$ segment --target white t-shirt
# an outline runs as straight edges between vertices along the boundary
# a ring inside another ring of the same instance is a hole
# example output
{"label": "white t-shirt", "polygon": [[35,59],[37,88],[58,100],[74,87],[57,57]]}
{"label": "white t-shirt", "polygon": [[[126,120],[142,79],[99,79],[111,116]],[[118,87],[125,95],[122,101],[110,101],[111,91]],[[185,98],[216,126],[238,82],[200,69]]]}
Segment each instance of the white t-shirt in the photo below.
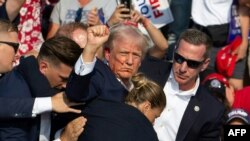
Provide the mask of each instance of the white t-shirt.
{"label": "white t-shirt", "polygon": [[219,25],[229,23],[230,19],[230,10],[233,0],[193,0],[192,3],[192,17],[194,22],[200,25],[204,26],[215,25]]}
{"label": "white t-shirt", "polygon": [[[56,23],[60,25],[72,22],[74,22],[77,14],[77,11],[80,7],[80,2],[79,4],[78,0],[60,0],[55,6],[51,14],[51,16],[50,18],[51,22]],[[106,22],[111,16],[113,12],[114,12],[117,5],[116,0],[91,0],[88,4],[83,7],[82,14],[81,22],[86,23],[87,23],[87,13],[91,10],[96,7],[100,13],[102,11],[104,15],[104,22]]]}

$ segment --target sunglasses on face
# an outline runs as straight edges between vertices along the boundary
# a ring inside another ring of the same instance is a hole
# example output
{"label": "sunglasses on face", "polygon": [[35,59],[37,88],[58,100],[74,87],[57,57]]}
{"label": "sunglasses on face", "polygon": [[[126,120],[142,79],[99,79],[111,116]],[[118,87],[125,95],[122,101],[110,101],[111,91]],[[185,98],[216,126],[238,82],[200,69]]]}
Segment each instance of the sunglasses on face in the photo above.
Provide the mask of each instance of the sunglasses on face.
{"label": "sunglasses on face", "polygon": [[198,68],[202,63],[203,65],[204,60],[202,61],[198,61],[187,59],[182,56],[176,52],[174,54],[174,58],[175,62],[179,63],[177,64],[183,64],[181,63],[186,62],[188,67],[194,69]]}
{"label": "sunglasses on face", "polygon": [[13,48],[15,52],[16,53],[19,47],[19,43],[10,42],[0,41],[0,43],[6,44],[12,47],[13,47]]}

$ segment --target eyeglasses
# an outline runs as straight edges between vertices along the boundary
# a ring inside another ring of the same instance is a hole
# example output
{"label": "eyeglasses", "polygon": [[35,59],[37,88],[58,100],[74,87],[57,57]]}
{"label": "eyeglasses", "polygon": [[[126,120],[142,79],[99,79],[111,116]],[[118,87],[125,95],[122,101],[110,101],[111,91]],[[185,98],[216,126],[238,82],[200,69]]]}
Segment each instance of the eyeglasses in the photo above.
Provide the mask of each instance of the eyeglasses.
{"label": "eyeglasses", "polygon": [[12,47],[13,47],[13,48],[15,52],[16,53],[19,47],[19,43],[10,42],[0,41],[0,43],[6,44]]}
{"label": "eyeglasses", "polygon": [[175,62],[179,63],[180,64],[184,63],[182,62],[187,62],[187,66],[190,68],[195,69],[199,67],[205,60],[201,61],[198,61],[187,59],[182,56],[176,52],[174,54],[174,58]]}
{"label": "eyeglasses", "polygon": [[80,22],[82,17],[82,12],[83,8],[79,8],[76,12],[75,22]]}

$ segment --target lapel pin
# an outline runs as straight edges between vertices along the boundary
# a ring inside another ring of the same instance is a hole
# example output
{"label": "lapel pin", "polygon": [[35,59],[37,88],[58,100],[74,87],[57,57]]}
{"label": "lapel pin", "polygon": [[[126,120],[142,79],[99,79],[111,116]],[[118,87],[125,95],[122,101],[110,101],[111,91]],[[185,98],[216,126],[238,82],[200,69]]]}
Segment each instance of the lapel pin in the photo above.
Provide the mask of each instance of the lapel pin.
{"label": "lapel pin", "polygon": [[194,109],[197,113],[200,109],[199,106],[195,106]]}

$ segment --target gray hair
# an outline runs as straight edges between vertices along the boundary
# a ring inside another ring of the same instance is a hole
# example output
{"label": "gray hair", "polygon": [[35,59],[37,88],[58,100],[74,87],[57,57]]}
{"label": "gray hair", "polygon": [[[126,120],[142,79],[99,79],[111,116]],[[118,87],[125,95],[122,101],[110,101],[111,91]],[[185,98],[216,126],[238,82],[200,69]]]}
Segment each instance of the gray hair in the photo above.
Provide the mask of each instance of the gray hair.
{"label": "gray hair", "polygon": [[149,48],[150,44],[147,37],[137,28],[134,27],[130,25],[120,24],[116,24],[110,28],[110,35],[108,40],[105,44],[105,48],[109,48],[111,50],[115,47],[114,45],[114,41],[125,40],[129,39],[133,39],[137,46],[141,47],[142,49],[142,56],[144,57],[148,48]]}

